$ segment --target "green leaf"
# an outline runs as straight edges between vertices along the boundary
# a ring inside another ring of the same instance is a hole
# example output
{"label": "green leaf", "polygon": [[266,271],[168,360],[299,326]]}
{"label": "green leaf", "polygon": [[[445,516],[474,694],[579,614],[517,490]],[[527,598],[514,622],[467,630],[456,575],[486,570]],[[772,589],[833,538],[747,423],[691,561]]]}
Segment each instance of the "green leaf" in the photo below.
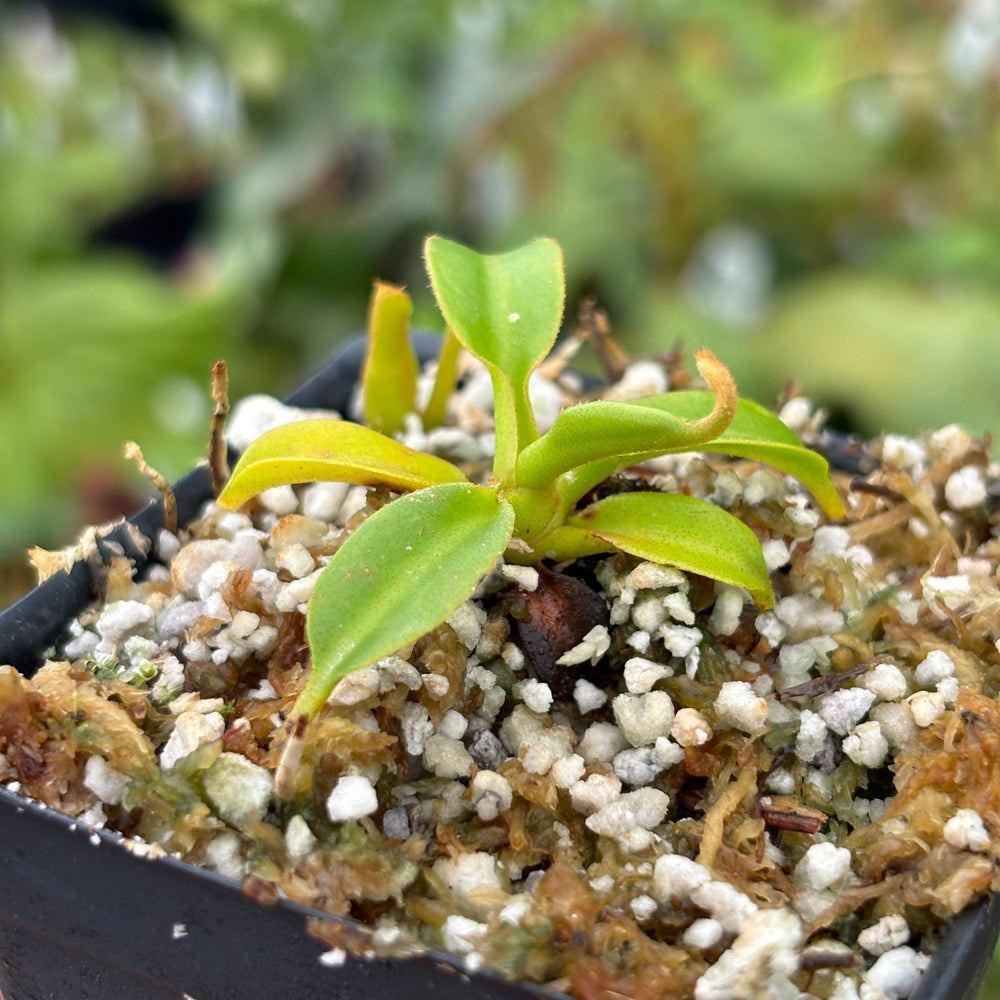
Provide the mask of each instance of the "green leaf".
{"label": "green leaf", "polygon": [[[838,518],[846,516],[843,503],[829,477],[829,464],[821,455],[801,444],[797,437],[773,412],[750,400],[741,399],[730,425],[714,440],[699,446],[699,450],[717,452],[764,462],[798,479],[814,495],[827,515]],[[708,393],[693,391],[668,393],[636,400],[635,405],[670,412],[677,416],[688,418],[703,409]]]}
{"label": "green leaf", "polygon": [[740,399],[729,426],[711,438],[699,440],[683,432],[684,422],[698,419],[712,405],[713,393],[706,391],[670,392],[621,403],[597,401],[570,408],[562,412],[550,431],[522,453],[518,465],[519,482],[528,487],[542,488],[559,475],[567,476],[560,492],[573,502],[618,469],[665,454],[689,451],[717,452],[764,462],[799,479],[815,497],[829,517],[844,517],[844,506],[829,477],[829,465],[823,457],[804,446],[776,415],[752,401]]}
{"label": "green leaf", "polygon": [[497,446],[494,472],[505,485],[513,485],[517,453],[537,437],[537,429],[528,398],[528,377],[547,355],[558,333],[562,315],[565,288],[562,253],[554,239],[539,239],[502,255],[484,255],[441,237],[431,236],[425,243],[426,265],[437,301],[446,321],[465,348],[488,366],[494,386]]}
{"label": "green leaf", "polygon": [[412,303],[404,288],[376,281],[370,304],[368,322],[368,347],[362,379],[363,403],[366,422],[375,430],[390,435],[404,429],[404,417],[415,409],[415,395],[419,365],[409,337],[409,321],[412,311]]}
{"label": "green leaf", "polygon": [[366,521],[343,543],[319,577],[308,607],[307,634],[312,656],[312,673],[292,713],[312,717],[341,677],[395,652],[440,624],[471,595],[480,579],[492,569],[511,537],[514,516],[510,505],[492,490],[466,483],[451,483],[424,489],[389,503]]}
{"label": "green leaf", "polygon": [[505,560],[510,563],[524,565],[537,565],[543,558],[555,563],[565,562],[593,555],[615,551],[615,546],[580,527],[568,524],[563,524],[546,533],[533,543],[527,539],[523,539],[519,531],[515,531],[519,540],[527,541],[531,548],[522,545],[512,546],[505,554]]}
{"label": "green leaf", "polygon": [[748,590],[760,607],[771,607],[775,602],[760,544],[751,529],[731,514],[701,499],[675,494],[645,492],[614,495],[599,501],[568,520],[568,524],[608,543],[611,547],[651,561],[667,564]]}
{"label": "green leaf", "polygon": [[639,460],[636,456],[652,456],[680,450],[694,450],[715,435],[713,431],[697,433],[689,431],[684,420],[669,413],[636,406],[633,402],[598,400],[572,406],[560,413],[549,431],[522,452],[517,463],[517,483],[525,488],[544,489],[562,474],[597,461],[610,461],[610,469]]}
{"label": "green leaf", "polygon": [[337,481],[373,486],[386,486],[398,492],[417,490],[438,483],[465,481],[462,472],[449,462],[414,450],[369,428],[347,421],[327,419],[309,419],[282,425],[264,433],[248,447],[233,470],[229,480],[217,499],[222,506],[236,509],[262,491],[276,486],[317,481]]}
{"label": "green leaf", "polygon": [[736,388],[729,372],[710,351],[702,350],[696,355],[699,370],[712,390],[701,394],[704,404],[699,415],[676,415],[668,410],[642,409],[633,401],[600,400],[571,407],[560,413],[549,432],[522,451],[518,458],[517,471],[519,485],[535,489],[548,489],[559,477],[590,465],[592,482],[577,474],[564,483],[560,492],[569,499],[576,499],[620,465],[638,461],[637,454],[652,457],[670,452],[691,450],[719,436],[733,419],[738,403]]}

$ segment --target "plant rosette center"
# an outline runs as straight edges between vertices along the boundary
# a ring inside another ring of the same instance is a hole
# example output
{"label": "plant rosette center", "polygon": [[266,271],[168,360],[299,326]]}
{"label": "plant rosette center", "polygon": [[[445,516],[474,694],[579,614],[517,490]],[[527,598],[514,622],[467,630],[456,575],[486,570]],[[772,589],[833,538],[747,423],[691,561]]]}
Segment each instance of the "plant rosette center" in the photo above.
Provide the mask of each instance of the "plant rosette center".
{"label": "plant rosette center", "polygon": [[428,275],[449,332],[438,371],[447,378],[451,345],[459,344],[488,369],[493,388],[495,439],[492,476],[487,487],[470,484],[455,465],[414,451],[378,430],[398,430],[406,410],[399,398],[414,400],[416,363],[407,339],[410,304],[403,290],[377,285],[369,318],[370,350],[363,383],[368,427],[342,421],[311,421],[286,425],[263,435],[245,451],[218,501],[234,509],[264,489],[319,479],[342,480],[412,493],[384,507],[337,551],[318,583],[307,614],[313,673],[295,711],[310,719],[341,678],[411,643],[447,618],[471,593],[502,555],[515,562],[565,561],[611,551],[623,552],[742,587],[764,608],[774,599],[760,544],[750,528],[726,511],[699,498],[655,491],[608,496],[578,508],[584,497],[619,469],[668,454],[708,449],[765,461],[801,480],[830,515],[841,516],[844,506],[827,476],[827,465],[769,411],[739,397],[729,371],[707,350],[695,356],[708,390],[659,394],[632,401],[596,400],[566,408],[541,435],[528,393],[528,380],[548,355],[556,339],[563,315],[564,284],[561,251],[553,240],[537,240],[507,254],[488,256],[436,236],[425,247]]}

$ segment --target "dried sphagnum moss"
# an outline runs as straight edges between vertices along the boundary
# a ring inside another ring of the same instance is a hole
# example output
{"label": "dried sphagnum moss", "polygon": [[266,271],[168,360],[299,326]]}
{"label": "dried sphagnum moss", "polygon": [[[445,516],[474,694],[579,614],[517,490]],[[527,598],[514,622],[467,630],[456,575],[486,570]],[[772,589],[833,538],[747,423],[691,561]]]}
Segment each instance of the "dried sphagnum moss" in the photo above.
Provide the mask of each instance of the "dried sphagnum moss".
{"label": "dried sphagnum moss", "polygon": [[[810,997],[854,997],[876,955],[857,946],[858,934],[889,914],[905,916],[914,959],[933,948],[933,928],[984,892],[996,887],[1000,837],[1000,631],[995,474],[979,444],[950,429],[914,442],[882,441],[882,463],[863,480],[840,479],[852,510],[844,527],[825,527],[800,493],[769,469],[681,456],[631,471],[634,486],[674,489],[681,481],[745,518],[764,542],[779,605],[764,615],[706,580],[659,574],[621,555],[576,570],[610,607],[606,655],[574,667],[573,695],[540,712],[544,698],[515,639],[532,602],[498,572],[462,615],[379,667],[353,675],[312,723],[288,803],[266,792],[286,737],[284,718],[306,680],[307,658],[302,612],[310,574],[366,513],[349,507],[332,525],[304,515],[307,487],[278,513],[260,504],[249,518],[210,509],[181,535],[173,574],[155,570],[141,583],[112,573],[115,614],[136,611],[135,622],[117,635],[101,607],[86,612],[61,656],[30,679],[0,670],[0,778],[33,798],[243,880],[254,896],[276,893],[331,913],[356,917],[370,929],[321,924],[314,931],[336,948],[399,955],[446,946],[472,968],[486,967],[582,998],[767,997],[795,988]],[[259,789],[246,803],[221,802],[211,777],[237,761]],[[125,778],[118,796],[87,761],[94,757]],[[225,562],[249,541],[255,546],[255,566]],[[746,939],[764,939],[766,956],[746,964]],[[674,711],[684,708],[694,728],[674,731]],[[791,921],[764,928],[764,918],[780,911]],[[356,818],[331,820],[332,800]],[[158,639],[154,628],[170,619],[173,637]],[[363,798],[343,800],[347,777]],[[215,595],[197,581],[218,576]],[[372,493],[368,511],[388,500]]]}

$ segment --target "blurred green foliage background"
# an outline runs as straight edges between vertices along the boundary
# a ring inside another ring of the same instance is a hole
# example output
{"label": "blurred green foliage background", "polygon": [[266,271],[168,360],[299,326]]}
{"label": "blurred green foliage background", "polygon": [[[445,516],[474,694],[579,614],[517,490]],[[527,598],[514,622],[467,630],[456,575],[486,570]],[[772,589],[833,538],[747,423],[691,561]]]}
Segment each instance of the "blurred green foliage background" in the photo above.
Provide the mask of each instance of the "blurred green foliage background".
{"label": "blurred green foliage background", "polygon": [[583,295],[594,295],[631,351],[710,345],[733,367],[743,392],[771,404],[789,379],[859,432],[902,431],[960,420],[976,432],[1000,426],[1000,191],[1000,0],[756,0],[589,0],[442,0],[382,5],[361,0],[162,0],[119,4],[131,25],[117,19],[108,0],[73,7],[9,2],[0,8],[0,543],[5,599],[29,584],[22,549],[64,544],[81,523],[115,515],[149,490],[120,457],[123,440],[137,439],[151,464],[174,478],[205,453],[209,366],[220,356],[229,361],[233,394],[287,391],[362,324],[372,277],[406,283],[418,300],[418,322],[434,323],[419,256],[423,235],[434,230],[497,251],[539,233],[560,239],[568,262],[569,324]]}

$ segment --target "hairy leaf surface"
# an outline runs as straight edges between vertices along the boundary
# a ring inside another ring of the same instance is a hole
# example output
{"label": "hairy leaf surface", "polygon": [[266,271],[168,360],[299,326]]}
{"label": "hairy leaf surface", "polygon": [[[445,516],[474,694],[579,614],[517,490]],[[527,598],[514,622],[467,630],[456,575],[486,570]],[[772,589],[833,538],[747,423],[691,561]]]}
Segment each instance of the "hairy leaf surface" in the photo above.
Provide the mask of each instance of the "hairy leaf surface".
{"label": "hairy leaf surface", "polygon": [[[725,426],[692,428],[690,422],[667,411],[637,406],[633,402],[598,400],[573,406],[561,412],[548,432],[524,450],[518,458],[517,471],[519,485],[529,488],[543,489],[564,473],[596,461],[612,460],[610,469],[637,461],[636,455],[650,457],[674,451],[694,450],[720,433]],[[711,411],[713,396],[708,394],[709,403],[702,416]]]}
{"label": "hairy leaf surface", "polygon": [[[829,477],[829,465],[821,455],[802,445],[793,432],[773,413],[751,400],[739,399],[730,424],[711,438],[695,441],[683,432],[684,422],[698,419],[710,411],[714,396],[709,391],[687,391],[661,394],[617,404],[614,411],[603,400],[565,409],[549,433],[525,450],[518,463],[519,481],[528,487],[568,473],[565,494],[577,499],[618,469],[665,454],[693,451],[717,452],[764,462],[800,480],[830,517],[843,517],[846,511]],[[600,448],[603,453],[597,461],[592,460]],[[614,453],[616,446],[628,449]]]}
{"label": "hairy leaf surface", "polygon": [[538,435],[527,392],[528,377],[547,355],[557,336],[561,320],[565,290],[561,249],[553,239],[540,239],[505,254],[484,255],[441,237],[430,237],[425,244],[426,265],[437,301],[445,320],[466,349],[485,363],[491,372],[495,399],[497,452],[494,472],[506,483],[514,477],[516,453]]}
{"label": "hairy leaf surface", "polygon": [[[765,462],[798,479],[814,495],[827,515],[836,518],[846,516],[843,502],[829,478],[829,464],[821,455],[803,445],[792,431],[770,410],[750,400],[741,399],[731,422],[717,438],[699,449]],[[704,408],[709,392],[685,391],[657,395],[635,400],[636,405],[652,408],[686,418],[693,417]]]}
{"label": "hairy leaf surface", "polygon": [[319,578],[308,606],[307,627],[313,671],[293,710],[295,714],[313,715],[342,676],[395,652],[440,624],[471,595],[480,579],[491,570],[511,538],[514,516],[510,505],[494,491],[467,483],[449,483],[420,490],[390,503],[362,523],[335,554]]}
{"label": "hairy leaf surface", "polygon": [[749,527],[729,513],[701,499],[675,494],[643,492],[614,495],[599,501],[569,519],[569,525],[583,529],[590,535],[609,543],[609,547],[649,560],[670,565],[748,590],[760,607],[771,607],[775,602],[759,542]]}

